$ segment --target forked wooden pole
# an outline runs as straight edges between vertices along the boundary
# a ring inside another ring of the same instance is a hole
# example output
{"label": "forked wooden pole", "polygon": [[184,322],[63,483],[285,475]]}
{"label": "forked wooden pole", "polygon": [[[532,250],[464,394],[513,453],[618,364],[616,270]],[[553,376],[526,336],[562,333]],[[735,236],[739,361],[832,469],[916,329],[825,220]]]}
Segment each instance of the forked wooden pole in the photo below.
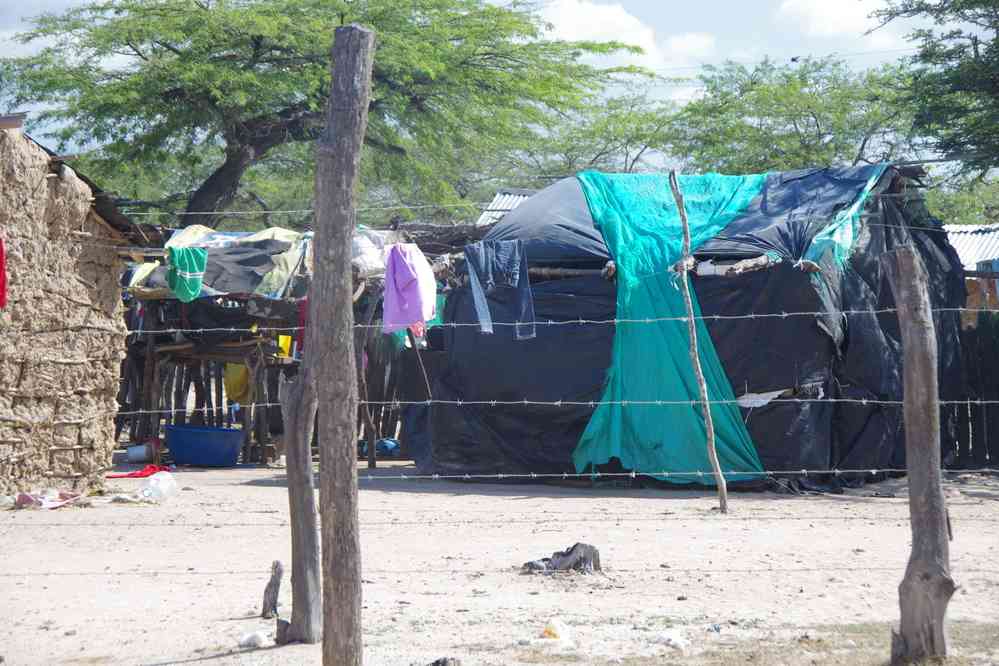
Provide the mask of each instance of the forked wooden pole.
{"label": "forked wooden pole", "polygon": [[727,514],[727,484],[720,468],[715,445],[715,435],[707,388],[698,353],[696,322],[694,315],[688,272],[692,265],[690,251],[691,237],[683,196],[680,190],[675,170],[670,170],[669,181],[681,220],[683,233],[683,242],[682,255],[678,267],[686,309],[690,347],[691,362],[694,369],[699,389],[701,406],[706,430],[706,445],[718,492],[721,512]]}
{"label": "forked wooden pole", "polygon": [[949,601],[956,588],[949,569],[949,531],[946,504],[942,488],[940,445],[940,413],[938,397],[937,341],[931,311],[927,273],[922,261],[911,246],[903,246],[886,255],[884,263],[897,306],[903,353],[905,441],[912,543],[910,557],[899,591],[901,617],[898,632],[892,632],[891,664],[917,663],[947,657],[947,644],[944,620]]}

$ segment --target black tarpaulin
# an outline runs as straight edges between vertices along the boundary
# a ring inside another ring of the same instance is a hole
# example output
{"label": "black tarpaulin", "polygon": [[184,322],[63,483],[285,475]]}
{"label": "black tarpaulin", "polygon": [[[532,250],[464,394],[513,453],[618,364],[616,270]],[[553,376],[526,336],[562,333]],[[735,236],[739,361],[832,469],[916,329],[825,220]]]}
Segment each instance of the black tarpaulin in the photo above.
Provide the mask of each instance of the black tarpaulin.
{"label": "black tarpaulin", "polygon": [[594,226],[585,197],[576,178],[568,178],[560,181],[540,191],[505,216],[485,237],[486,241],[521,240],[525,244],[529,261],[539,266],[568,267],[574,266],[603,265],[609,258],[609,253],[600,233]]}
{"label": "black tarpaulin", "polygon": [[[813,238],[858,197],[874,167],[816,169],[769,175],[764,190],[725,231],[699,248],[698,258],[724,262],[774,253],[784,260],[769,268],[732,277],[700,276],[692,281],[704,315],[777,315],[803,312],[820,314],[708,320],[707,327],[736,396],[776,392],[805,402],[757,402],[741,411],[766,470],[889,468],[905,466],[901,407],[877,402],[902,400],[900,337],[895,313],[850,313],[895,308],[883,263],[891,249],[911,242],[919,251],[928,271],[933,308],[964,307],[963,269],[940,224],[930,218],[921,199],[899,196],[898,185],[907,181],[897,169],[888,168],[865,207],[847,263],[841,266],[823,260],[821,276],[804,272],[797,264]],[[537,340],[515,341],[511,327],[498,327],[492,336],[481,334],[474,325],[446,329],[447,362],[434,386],[436,400],[600,400],[615,327],[606,325],[537,326]],[[570,456],[594,409],[588,407],[433,405],[429,426],[432,467],[441,473],[570,471]],[[520,205],[487,235],[486,240],[524,240],[530,266],[600,266],[610,258],[575,178],[555,183]],[[533,284],[538,320],[609,319],[616,315],[614,285],[595,277]],[[963,374],[958,313],[936,313],[941,398],[961,399]],[[476,320],[468,289],[458,288],[449,299],[444,321],[473,325]],[[941,443],[945,454],[956,446],[954,409],[943,413]],[[514,320],[500,293],[489,298],[495,322]],[[823,402],[828,398],[849,398],[868,403]]]}
{"label": "black tarpaulin", "polygon": [[[433,384],[435,401],[599,401],[605,371],[609,364],[614,325],[538,325],[536,338],[517,341],[513,326],[496,326],[494,334],[483,334],[474,326],[445,327],[446,368]],[[433,468],[440,472],[572,472],[570,457],[594,409],[588,406],[506,405],[453,405],[434,403],[430,412]],[[541,321],[607,320],[615,318],[615,290],[612,284],[596,276],[532,284],[536,317]],[[461,287],[449,295],[445,312],[446,322],[477,322],[470,290]],[[512,290],[499,288],[487,296],[496,323],[514,320]]]}

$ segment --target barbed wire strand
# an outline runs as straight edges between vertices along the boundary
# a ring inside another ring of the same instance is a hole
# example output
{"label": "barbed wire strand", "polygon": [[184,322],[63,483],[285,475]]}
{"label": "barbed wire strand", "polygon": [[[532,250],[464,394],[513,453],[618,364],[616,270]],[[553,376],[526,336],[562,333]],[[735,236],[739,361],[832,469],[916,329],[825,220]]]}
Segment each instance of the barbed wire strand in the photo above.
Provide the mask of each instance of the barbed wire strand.
{"label": "barbed wire strand", "polygon": [[[405,401],[401,400],[358,400],[358,405],[379,406],[399,409],[403,407],[441,405],[460,407],[482,407],[541,406],[557,408],[610,406],[633,407],[686,407],[693,408],[702,405],[704,401],[691,399],[685,400],[533,400],[524,398],[517,400],[452,400],[434,399]],[[905,401],[870,398],[804,398],[778,397],[766,400],[761,404],[756,404],[758,393],[733,399],[708,400],[706,404],[716,404],[757,407],[773,404],[848,404],[867,406],[881,406],[902,407]],[[207,405],[203,407],[189,407],[170,409],[142,409],[125,411],[111,410],[91,414],[77,419],[53,422],[48,420],[33,421],[14,417],[0,416],[0,422],[12,422],[42,426],[51,424],[62,425],[87,421],[108,416],[132,416],[178,414],[215,413],[217,409]],[[938,400],[940,406],[990,406],[999,405],[999,400],[969,398],[957,400]],[[241,404],[241,408],[281,407],[279,402],[258,402]]]}
{"label": "barbed wire strand", "polygon": [[[801,317],[851,316],[893,314],[898,312],[898,308],[880,308],[875,309],[811,311],[768,313],[753,313],[738,315],[714,314],[693,316],[696,321],[718,321],[768,319],[783,319]],[[539,326],[618,325],[653,324],[667,322],[687,322],[688,316],[667,316],[663,317],[637,318],[536,320],[520,322],[493,322],[493,326],[505,326],[509,327],[529,325]],[[129,335],[158,335],[175,334],[297,332],[308,328],[301,326],[258,326],[249,328],[235,327],[172,328],[154,329],[128,329],[124,331]],[[944,307],[930,309],[935,313],[986,313],[999,314],[999,308]],[[479,328],[479,322],[441,322],[432,328]],[[8,328],[4,332],[26,335],[37,334],[44,331]],[[382,323],[370,324],[354,324],[354,329],[382,329]]]}
{"label": "barbed wire strand", "polygon": [[[467,519],[459,520],[441,520],[430,518],[423,520],[399,520],[371,521],[361,520],[361,527],[423,527],[534,525],[541,527],[564,523],[657,523],[667,526],[677,523],[697,522],[748,521],[838,522],[899,523],[909,523],[910,515],[893,517],[833,516],[767,516],[738,513],[732,516],[702,516],[680,517],[667,514],[653,517],[635,517],[631,515],[609,516],[596,514],[585,518],[566,518],[546,512],[544,518],[492,520]],[[155,529],[171,527],[186,528],[204,528],[291,527],[290,522],[129,522],[23,522],[18,524],[17,528],[64,528],[68,527],[119,528],[146,528]],[[965,517],[952,513],[950,517],[954,524],[973,523],[999,524],[998,518]]]}
{"label": "barbed wire strand", "polygon": [[[621,573],[660,573],[665,575],[682,574],[709,575],[738,574],[764,574],[846,572],[897,572],[905,569],[903,565],[800,567],[711,568],[653,567],[604,567],[604,574],[611,575]],[[186,569],[161,569],[157,570],[115,571],[111,570],[95,571],[54,571],[0,572],[0,578],[17,578],[37,576],[59,577],[66,576],[91,576],[95,577],[118,576],[154,577],[159,576],[258,576],[269,578],[271,570],[215,570],[201,571]],[[520,565],[487,569],[446,568],[388,569],[374,569],[362,570],[362,575],[462,574],[481,575],[488,573],[504,574],[521,571]],[[978,574],[999,575],[999,569],[975,568],[964,568],[958,563],[951,561],[951,571],[960,574]],[[559,572],[553,571],[544,574],[570,576],[581,575],[572,571]]]}

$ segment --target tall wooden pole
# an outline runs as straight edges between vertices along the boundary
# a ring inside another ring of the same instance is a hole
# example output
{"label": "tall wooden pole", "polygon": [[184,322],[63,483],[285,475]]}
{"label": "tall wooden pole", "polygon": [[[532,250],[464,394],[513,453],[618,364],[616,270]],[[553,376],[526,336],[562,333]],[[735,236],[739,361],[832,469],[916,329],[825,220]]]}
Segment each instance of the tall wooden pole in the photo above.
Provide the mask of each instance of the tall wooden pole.
{"label": "tall wooden pole", "polygon": [[332,84],[327,113],[327,125],[318,143],[316,168],[314,276],[310,292],[310,327],[321,341],[306,350],[317,366],[316,384],[319,407],[318,429],[321,471],[321,509],[324,581],[323,590],[323,664],[327,666],[359,666],[362,662],[361,605],[362,598],[356,455],[357,379],[354,353],[351,242],[356,222],[355,197],[368,110],[374,50],[374,32],[352,25],[336,28],[332,56]]}
{"label": "tall wooden pole", "polygon": [[686,310],[690,345],[690,354],[698,385],[702,410],[706,431],[706,447],[718,491],[721,513],[727,513],[727,483],[721,471],[716,451],[713,421],[706,383],[700,362],[698,351],[696,323],[689,283],[688,272],[691,266],[690,243],[691,245],[690,233],[683,196],[680,190],[675,170],[670,170],[669,181],[682,224],[683,238],[682,256],[678,266]]}
{"label": "tall wooden pole", "polygon": [[940,413],[938,401],[937,344],[929,297],[927,274],[923,263],[911,246],[894,249],[886,258],[885,264],[898,311],[904,358],[904,415],[910,518],[912,541],[910,557],[904,578],[899,587],[901,618],[898,632],[892,632],[892,664],[915,663],[947,656],[944,621],[948,603],[956,588],[949,571],[948,517],[942,487],[940,444]]}

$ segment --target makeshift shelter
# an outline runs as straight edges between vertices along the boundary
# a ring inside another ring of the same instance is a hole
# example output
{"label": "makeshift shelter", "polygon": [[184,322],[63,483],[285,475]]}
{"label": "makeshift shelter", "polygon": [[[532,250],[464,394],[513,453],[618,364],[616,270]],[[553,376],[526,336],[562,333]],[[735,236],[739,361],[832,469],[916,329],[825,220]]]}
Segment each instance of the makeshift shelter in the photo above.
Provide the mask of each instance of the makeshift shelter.
{"label": "makeshift shelter", "polygon": [[[584,174],[557,182],[519,205],[485,235],[485,241],[520,240],[530,266],[536,338],[519,340],[514,325],[497,325],[493,334],[482,334],[471,286],[454,288],[448,300],[440,361],[434,365],[431,407],[414,407],[407,434],[421,446],[415,454],[424,471],[439,473],[551,473],[620,468],[678,483],[711,483],[696,387],[689,364],[686,325],[673,265],[680,257],[680,220],[664,175]],[[692,282],[699,311],[699,352],[707,377],[723,470],[734,481],[761,479],[771,471],[898,468],[904,466],[900,333],[882,259],[893,247],[912,242],[928,267],[933,307],[962,307],[965,299],[962,266],[939,223],[929,216],[915,188],[916,170],[877,165],[744,176],[682,176],[697,263]],[[942,399],[961,398],[962,374],[958,313],[936,313]],[[493,322],[518,322],[516,289],[498,286],[486,294]],[[956,409],[945,408],[942,446],[948,454],[956,445]]]}
{"label": "makeshift shelter", "polygon": [[993,404],[979,404],[978,401],[993,403],[999,400],[999,365],[995,351],[999,342],[999,224],[978,225],[947,225],[945,229],[965,268],[965,285],[967,296],[967,310],[962,313],[962,349],[965,361],[967,406],[959,410],[959,439],[956,464],[960,467],[993,467],[999,460],[999,407]]}
{"label": "makeshift shelter", "polygon": [[119,255],[131,245],[146,242],[152,232],[131,224],[114,209],[107,196],[58,158],[17,129],[20,123],[0,117],[0,138],[0,340],[0,494],[49,487],[80,490],[101,485],[114,448],[114,419],[120,362],[126,334],[118,276],[123,263]]}
{"label": "makeshift shelter", "polygon": [[[162,425],[244,426],[245,432],[242,450],[244,461],[265,459],[271,444],[271,433],[281,431],[281,413],[276,404],[279,370],[295,366],[301,313],[299,303],[307,290],[311,273],[309,257],[311,234],[273,227],[259,232],[220,232],[196,224],[177,231],[166,243],[162,254],[175,260],[194,249],[206,260],[199,271],[189,272],[183,290],[171,274],[168,258],[132,265],[123,280],[128,295],[129,347],[122,373],[120,401],[123,413],[146,412],[136,417],[121,417],[118,422],[119,431],[129,425],[129,441],[140,442],[159,437]],[[193,388],[194,405],[188,405]]]}
{"label": "makeshift shelter", "polygon": [[[203,252],[204,265],[188,274],[201,276],[197,283],[172,283],[169,259],[131,266],[123,281],[129,297],[129,327],[132,333],[122,375],[122,389],[119,399],[124,415],[142,412],[138,417],[122,416],[118,421],[119,431],[128,426],[129,441],[141,442],[160,437],[164,425],[241,426],[244,432],[240,458],[244,462],[268,461],[279,454],[283,427],[278,391],[280,375],[298,372],[307,316],[307,296],[312,274],[311,233],[274,227],[258,232],[220,232],[195,224],[180,231],[167,242],[163,253],[177,259],[181,250]],[[408,231],[359,228],[354,235],[352,251],[355,320],[364,325],[356,330],[360,392],[374,401],[386,402],[394,398],[402,373],[400,338],[376,334],[376,324],[380,322],[386,245],[410,239],[410,233],[437,247],[446,236],[436,225],[405,225]],[[395,435],[399,411],[377,407],[359,410],[359,428],[370,442]],[[462,244],[486,231],[448,227]]]}

